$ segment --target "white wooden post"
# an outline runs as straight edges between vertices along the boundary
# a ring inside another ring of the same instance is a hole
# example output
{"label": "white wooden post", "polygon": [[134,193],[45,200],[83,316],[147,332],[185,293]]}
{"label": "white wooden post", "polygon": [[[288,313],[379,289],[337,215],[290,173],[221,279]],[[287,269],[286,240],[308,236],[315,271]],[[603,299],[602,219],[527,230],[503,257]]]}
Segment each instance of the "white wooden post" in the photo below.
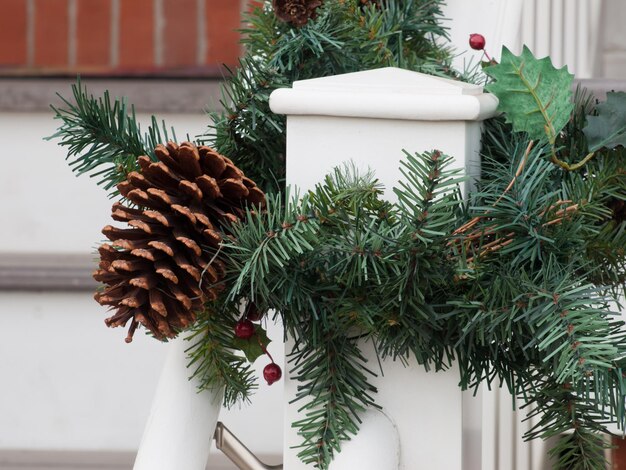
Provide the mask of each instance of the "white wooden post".
{"label": "white wooden post", "polygon": [[169,350],[159,381],[148,421],[146,425],[133,470],[205,470],[222,402],[222,391],[205,391],[198,393],[198,380],[188,380],[192,372],[187,368],[188,360],[185,350],[191,345],[181,336],[168,344]]}
{"label": "white wooden post", "polygon": [[[453,81],[395,68],[383,68],[375,70],[296,82],[291,89],[278,89],[271,95],[270,106],[274,112],[287,115],[287,182],[303,191],[311,188],[336,166],[350,159],[363,169],[371,168],[387,188],[386,197],[393,198],[391,189],[401,177],[399,168],[404,148],[411,153],[438,149],[456,158],[456,165],[474,176],[479,173],[480,121],[493,115],[497,106],[497,98],[483,92],[482,87]],[[358,464],[354,459],[332,468],[338,470],[387,470],[394,465],[398,469],[460,470],[463,465],[463,450],[462,394],[458,386],[459,378],[457,367],[445,372],[427,373],[412,360],[406,369],[402,364],[388,360],[383,363],[384,374],[373,381],[379,392],[377,400],[391,424],[391,429],[379,415],[367,420],[361,428],[369,436],[344,445],[344,451],[361,457]],[[309,468],[298,460],[294,446],[300,444],[300,438],[290,424],[298,419],[298,403],[288,404],[294,397],[297,384],[290,380],[288,370],[286,376],[284,470],[299,470]],[[396,442],[385,439],[395,425],[399,438],[399,462],[389,464],[383,469],[367,462],[380,462],[375,457],[381,453],[397,453]],[[376,362],[374,348],[368,343],[361,346],[374,369]]]}

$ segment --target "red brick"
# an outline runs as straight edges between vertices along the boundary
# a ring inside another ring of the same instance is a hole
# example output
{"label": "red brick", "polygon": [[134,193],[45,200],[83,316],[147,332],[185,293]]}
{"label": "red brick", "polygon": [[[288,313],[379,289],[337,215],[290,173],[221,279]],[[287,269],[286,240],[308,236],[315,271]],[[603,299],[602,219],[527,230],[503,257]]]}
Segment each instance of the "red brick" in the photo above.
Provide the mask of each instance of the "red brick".
{"label": "red brick", "polygon": [[153,0],[121,0],[120,5],[119,67],[128,68],[139,68],[152,66],[154,63],[154,4]]}
{"label": "red brick", "polygon": [[77,5],[76,46],[76,60],[78,66],[104,66],[110,63],[111,8],[110,0],[78,0]]}
{"label": "red brick", "polygon": [[248,11],[252,11],[256,8],[259,7],[263,7],[264,1],[262,0],[249,0],[248,3]]}
{"label": "red brick", "polygon": [[26,65],[27,57],[26,18],[26,0],[3,0],[0,4],[0,67],[4,65],[13,65],[15,66]]}
{"label": "red brick", "polygon": [[66,67],[68,63],[68,0],[35,0],[35,43],[34,60],[36,66]]}
{"label": "red brick", "polygon": [[612,454],[612,469],[617,470],[622,470],[626,469],[626,441],[620,436],[614,436],[612,439],[612,444],[614,447],[611,452]]}
{"label": "red brick", "polygon": [[[197,49],[198,45],[197,20],[197,4],[196,0],[165,0],[164,8],[165,24],[163,32],[164,54],[164,61],[166,66],[192,66],[197,64]],[[234,0],[228,0],[233,3],[238,3]]]}
{"label": "red brick", "polygon": [[240,53],[239,34],[236,30],[240,27],[240,2],[232,0],[205,0],[207,40],[207,47],[206,64],[211,65],[220,65],[225,64],[231,66],[236,65]]}

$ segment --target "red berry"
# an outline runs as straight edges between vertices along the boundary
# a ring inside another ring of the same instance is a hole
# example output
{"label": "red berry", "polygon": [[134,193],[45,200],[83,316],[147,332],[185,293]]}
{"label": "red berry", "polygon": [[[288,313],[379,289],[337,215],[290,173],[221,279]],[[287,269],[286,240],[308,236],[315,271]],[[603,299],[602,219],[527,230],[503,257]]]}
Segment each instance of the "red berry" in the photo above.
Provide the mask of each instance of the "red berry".
{"label": "red berry", "polygon": [[247,307],[245,317],[249,320],[254,322],[262,319],[265,313],[260,310],[254,302],[250,302]]}
{"label": "red berry", "polygon": [[244,339],[248,339],[252,337],[255,333],[255,327],[253,323],[249,320],[245,319],[246,320],[239,320],[235,326],[235,335],[239,338]]}
{"label": "red berry", "polygon": [[470,34],[469,44],[472,49],[477,50],[483,50],[485,46],[486,42],[485,38],[483,35],[479,34]]}
{"label": "red berry", "polygon": [[271,364],[266,365],[263,371],[263,375],[268,384],[271,385],[275,382],[279,381],[282,376],[282,370],[278,365],[274,363],[269,363]]}

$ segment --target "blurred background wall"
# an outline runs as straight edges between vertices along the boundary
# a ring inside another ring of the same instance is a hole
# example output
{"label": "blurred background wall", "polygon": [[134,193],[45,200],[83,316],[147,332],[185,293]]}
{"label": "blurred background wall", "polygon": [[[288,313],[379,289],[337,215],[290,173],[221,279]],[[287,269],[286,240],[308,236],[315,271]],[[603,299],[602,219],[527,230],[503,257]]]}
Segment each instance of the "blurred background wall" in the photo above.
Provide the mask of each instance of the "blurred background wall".
{"label": "blurred background wall", "polygon": [[[60,103],[54,92],[68,96],[73,78],[78,72],[95,95],[109,88],[114,96],[126,96],[136,107],[142,122],[154,113],[176,128],[178,136],[204,134],[209,122],[203,109],[219,109],[219,83],[225,71],[222,65],[235,66],[240,52],[236,30],[245,2],[237,0],[0,0],[0,338],[0,469],[48,462],[52,459],[80,467],[80,462],[101,462],[102,468],[127,467],[138,446],[167,346],[139,334],[131,345],[123,343],[124,331],[105,329],[103,321],[107,313],[91,299],[95,283],[90,281],[94,248],[101,239],[100,228],[109,223],[110,204],[105,193],[87,177],[75,178],[64,160],[64,150],[43,138],[54,133],[56,126],[48,103]],[[520,34],[536,51],[547,54],[574,41],[584,41],[592,55],[586,78],[626,78],[626,4],[623,0],[588,0],[599,8],[586,11],[586,0],[526,0],[524,14],[520,19]],[[277,456],[282,449],[282,391],[279,384],[269,388],[262,383],[253,404],[241,410],[224,411],[223,421],[256,453]],[[579,15],[566,32],[555,34],[555,23],[566,21],[564,6],[575,4]],[[274,327],[269,330],[274,342],[269,351],[281,361],[280,331]],[[599,15],[596,28],[581,27],[590,21],[585,12]]]}

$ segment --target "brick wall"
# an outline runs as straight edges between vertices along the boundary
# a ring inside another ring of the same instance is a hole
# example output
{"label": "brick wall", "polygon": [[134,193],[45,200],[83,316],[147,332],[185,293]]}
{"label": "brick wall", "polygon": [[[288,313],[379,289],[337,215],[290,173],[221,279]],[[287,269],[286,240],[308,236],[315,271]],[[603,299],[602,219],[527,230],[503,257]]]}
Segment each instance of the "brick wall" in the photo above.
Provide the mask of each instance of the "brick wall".
{"label": "brick wall", "polygon": [[245,1],[237,0],[0,0],[0,75],[72,75],[78,73],[89,75],[156,75],[211,76],[221,75],[220,65],[235,65],[240,52],[237,29],[240,21],[240,10]]}

